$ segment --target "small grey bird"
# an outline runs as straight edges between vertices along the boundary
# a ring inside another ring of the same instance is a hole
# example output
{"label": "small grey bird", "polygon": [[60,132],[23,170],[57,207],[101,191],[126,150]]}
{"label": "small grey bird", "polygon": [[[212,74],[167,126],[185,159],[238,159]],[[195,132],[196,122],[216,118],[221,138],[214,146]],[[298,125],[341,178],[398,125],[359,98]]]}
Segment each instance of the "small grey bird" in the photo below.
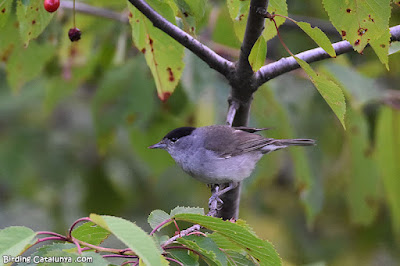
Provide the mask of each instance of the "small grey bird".
{"label": "small grey bird", "polygon": [[291,146],[308,146],[315,145],[315,141],[311,139],[280,139],[266,138],[260,135],[253,133],[269,129],[266,128],[231,127],[227,125],[214,125],[210,126],[196,128],[192,127],[181,127],[171,131],[159,142],[149,147],[153,149],[157,148],[166,150],[180,167],[188,174],[200,181],[209,184],[217,184],[230,183],[229,187],[222,190],[215,196],[217,197],[237,186],[239,182],[250,176],[256,164],[264,154]]}

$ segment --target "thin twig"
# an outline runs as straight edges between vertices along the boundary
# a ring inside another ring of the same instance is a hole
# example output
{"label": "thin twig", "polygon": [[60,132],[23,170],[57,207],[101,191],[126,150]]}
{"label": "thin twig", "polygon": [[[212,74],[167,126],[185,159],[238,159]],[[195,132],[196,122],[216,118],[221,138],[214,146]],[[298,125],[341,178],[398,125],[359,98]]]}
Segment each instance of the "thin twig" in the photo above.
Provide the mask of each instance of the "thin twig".
{"label": "thin twig", "polygon": [[177,238],[184,236],[195,231],[199,231],[201,227],[200,225],[196,224],[186,229],[181,231],[180,234],[173,237],[169,239],[161,245],[163,246],[161,247],[165,247],[169,245],[174,242]]}
{"label": "thin twig", "polygon": [[[76,12],[82,13],[99,17],[101,17],[121,22],[125,24],[128,24],[129,20],[128,18],[128,14],[122,14],[117,12],[102,8],[96,7],[86,4],[78,2],[75,3],[75,8]],[[73,1],[64,0],[60,2],[60,8],[64,9],[73,10]]]}
{"label": "thin twig", "polygon": [[231,73],[233,71],[234,65],[231,61],[225,59],[217,54],[208,47],[204,45],[196,39],[167,20],[158,13],[152,8],[143,0],[128,0],[134,6],[152,22],[154,26],[166,33],[178,42],[191,51],[209,65],[209,66],[225,76],[228,77]]}
{"label": "thin twig", "polygon": [[172,222],[173,219],[171,218],[169,219],[168,219],[162,222],[155,227],[150,233],[150,235],[152,235],[162,227],[166,224]]}
{"label": "thin twig", "polygon": [[235,101],[230,103],[228,111],[227,116],[226,124],[232,126],[233,121],[237,111],[239,107],[239,104]]}
{"label": "thin twig", "polygon": [[[291,71],[300,67],[297,62],[293,57],[286,57],[262,67],[256,74],[256,83],[258,87],[264,83],[280,75]],[[332,57],[321,48],[319,47],[297,54],[296,56],[301,59],[309,63],[323,60]],[[334,43],[333,47],[337,55],[339,55],[353,51],[352,45],[347,41],[339,41],[341,42]],[[398,25],[390,28],[391,37],[391,41],[400,41],[400,25]]]}

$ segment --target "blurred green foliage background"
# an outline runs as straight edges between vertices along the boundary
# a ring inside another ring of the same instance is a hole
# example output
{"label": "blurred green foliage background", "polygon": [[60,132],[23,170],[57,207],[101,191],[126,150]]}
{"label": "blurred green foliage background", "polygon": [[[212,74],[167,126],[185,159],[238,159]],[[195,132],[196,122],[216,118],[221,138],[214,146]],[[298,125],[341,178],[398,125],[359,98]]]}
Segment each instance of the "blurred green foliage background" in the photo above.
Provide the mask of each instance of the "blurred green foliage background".
{"label": "blurred green foliage background", "polygon": [[[37,230],[54,230],[63,234],[72,222],[91,213],[117,215],[135,221],[148,231],[147,216],[154,209],[170,210],[177,206],[198,206],[206,208],[210,189],[181,172],[166,152],[146,149],[159,140],[170,130],[180,126],[200,126],[225,123],[229,87],[225,80],[187,50],[185,54],[185,69],[180,83],[167,102],[162,103],[157,97],[154,81],[142,54],[132,46],[130,25],[77,12],[76,23],[83,33],[79,43],[70,43],[66,34],[72,25],[70,9],[59,9],[41,35],[25,49],[14,26],[17,19],[13,13],[0,30],[0,206],[0,228],[13,225],[25,225]],[[392,208],[399,205],[400,179],[385,179],[381,176],[398,173],[400,142],[400,53],[391,54],[388,72],[369,48],[362,55],[352,53],[311,65],[314,69],[329,76],[342,87],[347,99],[346,131],[314,87],[301,70],[286,74],[263,85],[254,96],[250,126],[274,128],[265,133],[271,138],[315,138],[319,144],[313,148],[295,148],[270,154],[261,160],[254,175],[243,184],[240,217],[248,222],[259,236],[272,242],[287,265],[399,265],[400,210]],[[231,60],[236,60],[240,44],[236,38],[224,1],[210,1],[204,18],[196,32],[198,38],[215,50]],[[323,29],[334,42],[341,38],[327,23],[327,16],[320,1],[288,1],[289,15],[302,16]],[[281,35],[294,54],[312,48],[316,45],[300,30],[289,24],[281,26]],[[275,37],[268,44],[267,62],[288,56]],[[120,12],[126,12],[126,1],[94,1],[84,3]],[[394,6],[390,26],[400,23],[399,8]],[[393,173],[384,172],[388,164],[394,168]]]}

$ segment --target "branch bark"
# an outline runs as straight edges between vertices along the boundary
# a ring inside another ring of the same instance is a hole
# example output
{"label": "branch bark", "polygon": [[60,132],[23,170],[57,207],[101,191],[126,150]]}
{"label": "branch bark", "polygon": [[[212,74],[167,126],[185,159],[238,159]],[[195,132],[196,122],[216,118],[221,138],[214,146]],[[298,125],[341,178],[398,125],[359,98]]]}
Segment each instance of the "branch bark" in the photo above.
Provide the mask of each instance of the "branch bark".
{"label": "branch bark", "polygon": [[[260,86],[266,82],[280,75],[291,71],[300,68],[300,67],[296,60],[292,57],[286,57],[262,67],[256,74],[256,86]],[[319,61],[326,59],[331,58],[322,48],[316,48],[295,55],[308,63]],[[339,55],[353,51],[352,45],[347,41],[339,41],[341,42],[334,43],[333,46],[337,55]],[[398,25],[390,28],[391,37],[391,41],[400,41],[400,25]]]}
{"label": "branch bark", "polygon": [[229,76],[234,70],[234,64],[230,61],[220,56],[213,51],[209,48],[178,27],[171,23],[159,14],[153,9],[143,0],[128,0],[134,6],[142,13],[152,22],[154,26],[158,28],[170,36],[191,51],[209,65],[209,66],[225,76]]}

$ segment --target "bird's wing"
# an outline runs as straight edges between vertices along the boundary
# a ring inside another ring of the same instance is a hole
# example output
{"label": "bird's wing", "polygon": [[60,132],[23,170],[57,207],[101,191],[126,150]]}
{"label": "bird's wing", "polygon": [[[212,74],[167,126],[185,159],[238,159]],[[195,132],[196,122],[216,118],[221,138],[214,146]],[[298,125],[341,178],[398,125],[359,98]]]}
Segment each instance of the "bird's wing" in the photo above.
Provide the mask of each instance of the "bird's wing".
{"label": "bird's wing", "polygon": [[[249,152],[261,149],[262,148],[269,143],[275,139],[265,138],[256,134],[249,133],[250,128],[246,128],[246,130],[238,129],[225,126],[221,126],[219,127],[215,127],[207,131],[205,139],[204,147],[208,150],[215,152],[219,157],[223,158],[227,158]],[[255,133],[258,130],[252,129]],[[247,141],[243,141],[244,138]]]}

